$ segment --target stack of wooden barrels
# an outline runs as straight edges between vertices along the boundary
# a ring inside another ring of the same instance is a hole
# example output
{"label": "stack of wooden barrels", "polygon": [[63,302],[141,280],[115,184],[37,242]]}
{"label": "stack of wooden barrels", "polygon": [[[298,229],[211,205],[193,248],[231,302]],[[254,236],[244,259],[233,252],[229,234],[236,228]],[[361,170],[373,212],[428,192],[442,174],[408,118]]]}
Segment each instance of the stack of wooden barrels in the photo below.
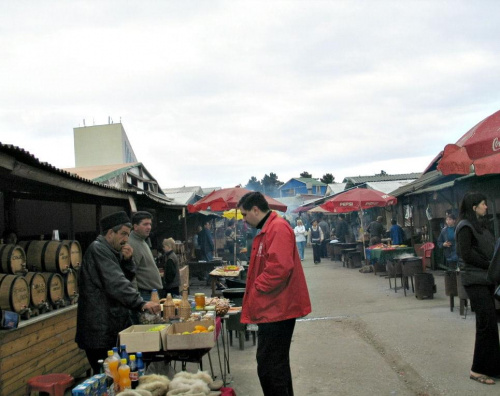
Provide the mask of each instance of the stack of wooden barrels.
{"label": "stack of wooden barrels", "polygon": [[77,302],[78,298],[77,273],[82,259],[82,252],[79,242],[75,240],[66,240],[62,241],[52,240],[48,241],[32,240],[30,241],[21,241],[16,245],[12,244],[0,245],[0,308],[16,312],[25,318]]}

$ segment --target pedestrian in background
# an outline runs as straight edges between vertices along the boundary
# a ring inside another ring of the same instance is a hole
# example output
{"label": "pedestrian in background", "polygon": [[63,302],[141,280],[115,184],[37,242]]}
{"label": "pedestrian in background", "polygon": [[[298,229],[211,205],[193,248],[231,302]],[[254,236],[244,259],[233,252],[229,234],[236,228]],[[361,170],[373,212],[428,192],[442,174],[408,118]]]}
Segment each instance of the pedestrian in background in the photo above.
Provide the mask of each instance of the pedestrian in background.
{"label": "pedestrian in background", "polygon": [[300,258],[303,262],[304,258],[304,253],[306,242],[306,238],[307,232],[305,228],[301,219],[299,219],[298,218],[296,227],[294,228],[294,232],[297,246]]}
{"label": "pedestrian in background", "polygon": [[313,258],[314,264],[319,264],[321,261],[321,243],[324,238],[323,232],[319,226],[317,219],[314,219],[310,228],[308,238],[309,236],[309,242],[312,246],[313,250]]}
{"label": "pedestrian in background", "polygon": [[163,289],[159,296],[162,298],[166,297],[170,293],[179,296],[180,294],[179,288],[180,282],[179,259],[174,250],[175,248],[175,241],[173,238],[163,239],[162,245],[164,252],[160,261],[159,266],[163,271],[163,275],[162,279]]}
{"label": "pedestrian in background", "polygon": [[461,281],[471,302],[471,307],[476,317],[476,331],[473,361],[470,371],[470,379],[489,385],[496,384],[492,377],[500,378],[500,348],[499,333],[493,294],[495,285],[487,278],[487,272],[494,252],[495,238],[486,225],[485,218],[487,211],[486,196],[477,192],[469,192],[464,195],[460,208],[459,221],[456,230],[457,249],[459,258],[460,274]]}
{"label": "pedestrian in background", "polygon": [[330,227],[328,223],[324,217],[322,216],[320,221],[318,225],[321,229],[323,234],[323,238],[321,242],[321,246],[320,253],[322,258],[326,258],[328,257],[327,246],[328,239],[330,235]]}
{"label": "pedestrian in background", "polygon": [[443,249],[447,267],[454,270],[458,267],[457,266],[458,258],[456,250],[456,240],[455,236],[456,224],[456,217],[453,213],[446,214],[446,226],[442,230],[438,238],[437,243],[439,247]]}
{"label": "pedestrian in background", "polygon": [[306,281],[296,246],[294,232],[287,222],[271,211],[265,197],[259,192],[251,192],[244,195],[237,205],[248,224],[260,230],[254,239],[242,309],[241,322],[258,324],[257,369],[264,396],[293,396],[293,388],[289,354],[296,318],[305,316],[312,311]]}

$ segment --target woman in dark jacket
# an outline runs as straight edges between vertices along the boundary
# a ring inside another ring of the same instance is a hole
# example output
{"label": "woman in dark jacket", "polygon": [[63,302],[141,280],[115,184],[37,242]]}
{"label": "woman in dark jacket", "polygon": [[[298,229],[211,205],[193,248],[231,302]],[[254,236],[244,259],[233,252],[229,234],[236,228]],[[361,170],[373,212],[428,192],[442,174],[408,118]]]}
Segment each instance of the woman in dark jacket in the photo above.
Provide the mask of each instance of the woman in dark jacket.
{"label": "woman in dark jacket", "polygon": [[493,295],[494,285],[487,278],[487,273],[494,250],[494,237],[485,225],[484,218],[487,212],[486,197],[482,193],[470,192],[465,194],[461,204],[459,223],[456,230],[457,247],[459,258],[460,276],[476,316],[476,335],[473,362],[470,372],[470,378],[483,384],[494,385],[495,381],[489,377],[500,377],[500,355],[499,334]]}

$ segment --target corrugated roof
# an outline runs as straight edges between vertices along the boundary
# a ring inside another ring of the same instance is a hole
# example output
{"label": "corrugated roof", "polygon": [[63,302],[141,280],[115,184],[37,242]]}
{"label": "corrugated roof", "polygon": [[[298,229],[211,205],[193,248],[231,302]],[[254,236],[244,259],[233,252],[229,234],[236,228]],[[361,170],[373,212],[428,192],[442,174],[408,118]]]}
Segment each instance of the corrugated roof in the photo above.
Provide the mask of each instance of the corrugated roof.
{"label": "corrugated roof", "polygon": [[367,187],[372,188],[370,189],[376,190],[392,195],[391,193],[401,187],[410,183],[414,181],[416,179],[410,179],[408,180],[389,181],[373,182],[369,182],[365,183]]}
{"label": "corrugated roof", "polygon": [[329,195],[338,193],[344,190],[347,183],[331,183],[333,184],[328,184],[327,190],[325,195],[327,194]]}
{"label": "corrugated roof", "polygon": [[76,180],[103,188],[128,193],[133,192],[136,190],[119,188],[102,184],[69,172],[63,169],[54,166],[46,162],[42,162],[31,153],[17,146],[6,144],[2,144],[0,141],[0,150],[22,161],[23,163],[47,170],[53,173],[57,174]]}
{"label": "corrugated roof", "polygon": [[201,186],[181,186],[183,187],[167,188],[162,188],[162,191],[166,193],[168,196],[168,194],[179,193],[187,193],[189,192],[199,194],[201,195],[203,192]]}
{"label": "corrugated roof", "polygon": [[100,165],[83,167],[73,168],[64,168],[64,170],[70,173],[75,174],[82,177],[90,180],[99,181],[107,180],[117,175],[127,171],[133,167],[143,165],[139,161],[134,163],[104,165]]}
{"label": "corrugated roof", "polygon": [[293,178],[290,180],[297,180],[304,183],[311,183],[311,185],[318,186],[326,186],[328,185],[314,178]]}
{"label": "corrugated roof", "polygon": [[364,183],[369,182],[392,181],[401,180],[409,180],[407,179],[413,180],[418,179],[422,175],[421,171],[416,173],[401,174],[391,175],[384,175],[362,176],[353,176],[345,177],[343,181],[347,183],[350,182],[356,184]]}
{"label": "corrugated roof", "polygon": [[436,170],[424,174],[419,178],[410,183],[407,184],[394,191],[390,194],[396,197],[418,190],[424,187],[435,183],[444,178],[442,174]]}

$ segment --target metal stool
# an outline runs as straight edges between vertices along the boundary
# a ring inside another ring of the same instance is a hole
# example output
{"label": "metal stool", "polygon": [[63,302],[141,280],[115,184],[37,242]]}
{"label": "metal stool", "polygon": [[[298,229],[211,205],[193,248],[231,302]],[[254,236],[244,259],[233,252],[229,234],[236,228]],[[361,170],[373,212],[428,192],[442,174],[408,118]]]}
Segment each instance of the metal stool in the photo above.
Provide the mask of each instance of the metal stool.
{"label": "metal stool", "polygon": [[53,396],[64,396],[65,390],[71,387],[74,383],[74,379],[71,375],[62,373],[55,373],[53,374],[49,374],[41,375],[30,378],[27,382],[26,392],[29,396],[32,391],[45,392]]}
{"label": "metal stool", "polygon": [[422,273],[422,258],[418,257],[413,257],[409,258],[400,259],[399,261],[402,267],[402,273],[404,293],[406,297],[406,290],[409,289],[408,278],[411,278],[412,290],[415,294],[415,289],[414,285],[413,276],[418,273]]}
{"label": "metal stool", "polygon": [[395,287],[394,285],[395,294],[397,291],[397,277],[401,277],[401,284],[403,288],[402,268],[401,264],[398,259],[394,261],[388,260],[386,262],[386,267],[387,275],[389,280],[390,288],[392,288],[391,281],[391,277],[395,277],[394,278]]}

